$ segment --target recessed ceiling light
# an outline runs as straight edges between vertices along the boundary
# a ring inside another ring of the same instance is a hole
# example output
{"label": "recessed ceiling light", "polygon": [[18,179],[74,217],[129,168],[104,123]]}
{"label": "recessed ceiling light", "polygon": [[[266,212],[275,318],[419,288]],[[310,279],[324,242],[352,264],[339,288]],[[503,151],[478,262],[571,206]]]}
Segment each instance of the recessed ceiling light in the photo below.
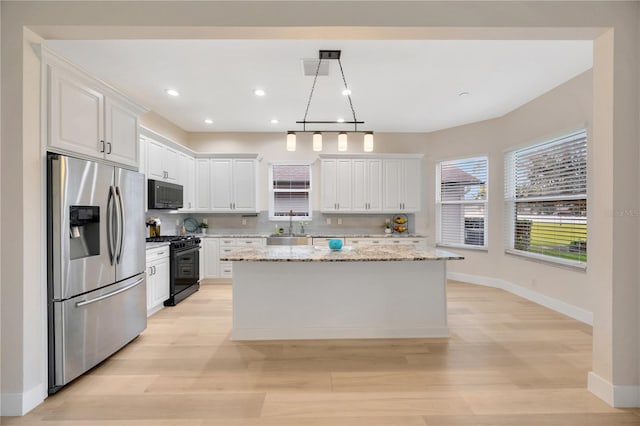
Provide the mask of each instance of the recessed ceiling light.
{"label": "recessed ceiling light", "polygon": [[180,94],[177,90],[173,89],[167,89],[166,92],[168,95],[176,97],[180,95]]}
{"label": "recessed ceiling light", "polygon": [[471,93],[464,91],[462,92],[461,92],[457,95],[460,97],[465,97],[469,95]]}
{"label": "recessed ceiling light", "polygon": [[255,89],[254,92],[255,95],[261,97],[266,95],[266,92],[262,89]]}
{"label": "recessed ceiling light", "polygon": [[203,121],[207,124],[213,124],[213,120],[211,119],[206,119]]}
{"label": "recessed ceiling light", "polygon": [[352,93],[350,89],[345,89],[342,91],[342,95],[347,96],[352,94],[350,93]]}
{"label": "recessed ceiling light", "polygon": [[336,121],[339,123],[344,123],[345,121],[345,119],[343,118],[338,118]]}
{"label": "recessed ceiling light", "polygon": [[277,119],[271,119],[270,122],[272,124],[278,124],[279,122],[279,120]]}

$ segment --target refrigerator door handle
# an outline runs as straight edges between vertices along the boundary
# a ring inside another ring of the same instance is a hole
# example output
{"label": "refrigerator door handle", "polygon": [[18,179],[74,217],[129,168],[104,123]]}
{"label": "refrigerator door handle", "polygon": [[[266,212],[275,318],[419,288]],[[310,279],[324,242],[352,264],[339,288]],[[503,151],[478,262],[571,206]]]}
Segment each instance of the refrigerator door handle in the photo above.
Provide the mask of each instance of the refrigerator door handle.
{"label": "refrigerator door handle", "polygon": [[107,204],[107,217],[106,219],[108,251],[111,266],[114,264],[115,252],[115,245],[113,237],[114,233],[112,228],[112,224],[113,205],[115,201],[115,194],[114,187],[110,186],[109,190],[109,194]]}
{"label": "refrigerator door handle", "polygon": [[133,283],[127,286],[106,294],[95,298],[76,303],[76,307],[80,307],[84,306],[106,299],[128,290],[138,285],[144,281],[144,277],[139,279]]}
{"label": "refrigerator door handle", "polygon": [[122,195],[120,189],[120,187],[116,186],[116,192],[118,199],[119,228],[118,237],[118,246],[117,250],[116,263],[120,263],[124,242],[124,230],[125,226],[124,203]]}

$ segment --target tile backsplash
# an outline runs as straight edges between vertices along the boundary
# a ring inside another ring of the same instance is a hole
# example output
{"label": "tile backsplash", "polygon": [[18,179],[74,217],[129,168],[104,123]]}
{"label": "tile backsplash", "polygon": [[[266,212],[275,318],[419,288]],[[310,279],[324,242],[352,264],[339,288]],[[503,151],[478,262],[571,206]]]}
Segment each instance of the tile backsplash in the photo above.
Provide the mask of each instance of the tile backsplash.
{"label": "tile backsplash", "polygon": [[[196,213],[170,213],[164,210],[148,210],[146,217],[158,217],[161,221],[161,235],[174,235],[179,233],[180,228],[186,218],[192,217],[201,223],[205,220],[209,226],[208,234],[272,234],[276,227],[282,227],[287,233],[290,222],[285,218],[276,221],[270,220],[266,210],[253,215]],[[383,234],[385,219],[393,220],[394,214],[368,214],[364,215],[352,214],[324,214],[318,211],[313,211],[311,220],[305,221],[304,232],[311,234],[343,234],[348,233]],[[413,214],[406,214],[409,234],[415,232]],[[293,233],[301,233],[300,222],[293,221]]]}

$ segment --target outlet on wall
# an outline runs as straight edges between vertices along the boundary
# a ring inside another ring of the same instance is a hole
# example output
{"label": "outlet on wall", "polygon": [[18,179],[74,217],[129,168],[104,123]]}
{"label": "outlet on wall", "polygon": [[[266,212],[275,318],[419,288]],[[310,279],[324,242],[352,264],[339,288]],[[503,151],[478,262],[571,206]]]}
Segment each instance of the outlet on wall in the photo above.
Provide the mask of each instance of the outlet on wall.
{"label": "outlet on wall", "polygon": [[337,220],[337,224],[340,225],[342,225],[342,218],[338,218]]}
{"label": "outlet on wall", "polygon": [[327,217],[326,219],[326,223],[327,225],[331,225],[332,221],[331,222],[331,218]]}
{"label": "outlet on wall", "polygon": [[242,225],[247,225],[247,220],[244,218],[242,218]]}

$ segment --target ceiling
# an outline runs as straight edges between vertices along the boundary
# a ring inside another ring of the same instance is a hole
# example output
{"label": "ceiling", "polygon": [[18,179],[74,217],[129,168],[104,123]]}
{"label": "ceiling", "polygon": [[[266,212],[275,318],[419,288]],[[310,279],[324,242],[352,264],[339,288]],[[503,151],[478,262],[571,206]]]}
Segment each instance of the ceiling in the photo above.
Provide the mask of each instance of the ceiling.
{"label": "ceiling", "polygon": [[[502,116],[592,67],[592,42],[577,40],[562,41],[544,40],[505,41],[501,40],[197,40],[122,40],[78,41],[48,40],[46,46],[65,57],[188,132],[270,132],[302,129],[296,121],[303,119],[314,77],[303,75],[302,59],[317,58],[319,49],[342,50],[342,63],[357,118],[366,122],[358,129],[380,132],[428,132]],[[337,61],[330,61],[329,76],[319,76],[306,120],[353,119],[348,101],[341,93],[343,86]],[[332,124],[321,126],[318,130],[353,130],[353,126]],[[165,91],[170,88],[179,90],[180,97],[169,97]],[[253,92],[257,88],[265,89],[266,95],[258,98]],[[213,124],[205,124],[205,118],[213,119]],[[280,120],[278,124],[270,123],[273,118]]]}

